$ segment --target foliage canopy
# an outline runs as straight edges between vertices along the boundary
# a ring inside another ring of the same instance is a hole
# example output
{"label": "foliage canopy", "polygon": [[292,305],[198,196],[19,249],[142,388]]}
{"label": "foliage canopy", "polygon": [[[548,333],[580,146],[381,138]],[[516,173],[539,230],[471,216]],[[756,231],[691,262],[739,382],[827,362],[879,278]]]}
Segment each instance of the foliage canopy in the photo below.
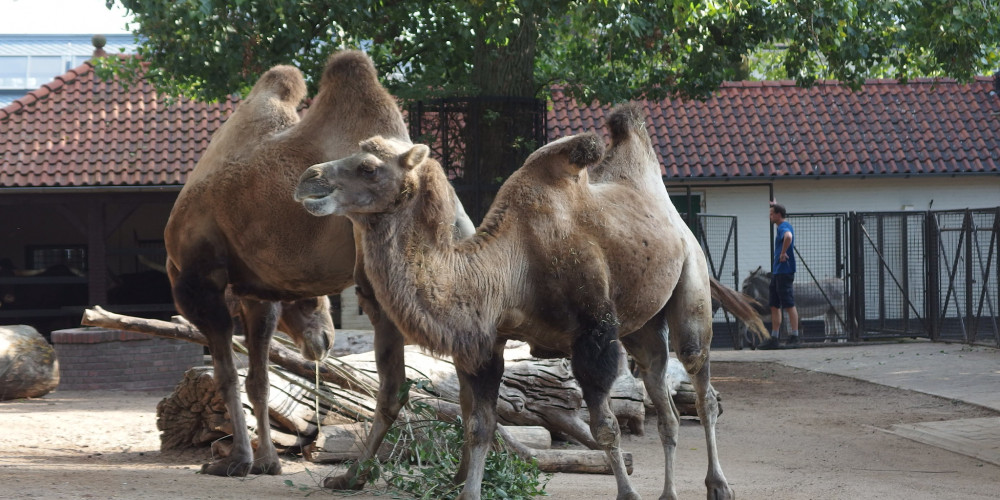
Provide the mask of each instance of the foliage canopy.
{"label": "foliage canopy", "polygon": [[[856,89],[870,76],[906,79],[918,76],[950,76],[962,81],[997,70],[1000,58],[1000,0],[491,0],[152,0],[106,0],[109,7],[117,1],[135,15],[134,33],[140,38],[139,56],[150,65],[145,78],[167,93],[211,100],[247,90],[262,72],[276,64],[297,64],[314,86],[328,54],[341,48],[363,48],[371,55],[391,92],[403,98],[479,95],[543,97],[547,89],[557,85],[584,102],[672,96],[706,98],[725,80],[791,78],[806,86],[818,79],[837,79]],[[134,78],[139,64],[119,57],[102,62],[104,73]]]}

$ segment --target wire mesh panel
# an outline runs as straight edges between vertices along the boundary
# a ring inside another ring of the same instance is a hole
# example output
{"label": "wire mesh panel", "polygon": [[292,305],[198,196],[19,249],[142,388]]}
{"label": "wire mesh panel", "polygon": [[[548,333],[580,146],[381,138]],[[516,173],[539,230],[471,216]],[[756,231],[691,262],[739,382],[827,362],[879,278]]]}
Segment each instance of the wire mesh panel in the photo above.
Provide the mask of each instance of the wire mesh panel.
{"label": "wire mesh panel", "polygon": [[699,214],[696,219],[698,228],[696,234],[706,257],[710,272],[720,282],[737,290],[740,281],[737,259],[738,255],[737,234],[737,216]]}
{"label": "wire mesh panel", "polygon": [[935,268],[931,272],[938,282],[935,295],[932,331],[935,339],[951,340],[1000,346],[1000,335],[998,331],[998,291],[997,242],[1000,220],[997,209],[932,212],[930,221],[933,233],[929,239],[936,253]]}
{"label": "wire mesh panel", "polygon": [[847,339],[849,332],[846,307],[847,287],[846,277],[848,257],[847,213],[818,213],[814,214],[789,214],[787,220],[793,226],[795,236],[794,243],[797,261],[794,288],[795,301],[800,320],[800,332],[803,340],[841,341]]}
{"label": "wire mesh panel", "polygon": [[[737,216],[697,214],[695,218],[695,226],[693,230],[705,255],[710,274],[722,284],[738,290],[739,284],[737,227]],[[744,343],[738,321],[713,300],[714,320],[719,323],[720,329],[715,333],[716,347],[727,345],[742,349]]]}
{"label": "wire mesh panel", "polygon": [[901,212],[897,213],[874,213],[854,214],[853,237],[855,244],[852,261],[855,277],[852,288],[854,312],[860,338],[903,336],[927,336],[927,289],[933,287],[933,281],[926,280],[928,259],[925,235],[926,214],[922,213]]}

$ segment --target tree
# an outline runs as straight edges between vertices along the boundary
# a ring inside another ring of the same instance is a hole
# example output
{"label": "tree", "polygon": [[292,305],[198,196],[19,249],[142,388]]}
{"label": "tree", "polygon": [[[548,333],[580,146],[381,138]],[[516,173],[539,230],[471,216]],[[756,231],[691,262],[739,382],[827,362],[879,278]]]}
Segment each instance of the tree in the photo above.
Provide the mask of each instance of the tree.
{"label": "tree", "polygon": [[[724,81],[758,63],[757,76],[785,75],[807,85],[818,79],[835,78],[857,89],[867,77],[951,76],[961,81],[996,70],[1000,61],[1000,3],[996,0],[775,0],[683,1],[451,0],[106,0],[109,7],[117,1],[134,14],[141,59],[150,64],[146,79],[173,94],[212,99],[243,91],[266,69],[277,63],[297,64],[314,85],[327,55],[340,47],[361,47],[370,53],[385,78],[385,85],[402,98],[421,99],[438,96],[473,95],[543,97],[546,90],[558,85],[583,102],[673,96],[705,98]],[[115,67],[121,77],[136,69],[126,64]]]}
{"label": "tree", "polygon": [[[109,7],[117,1],[134,14],[139,58],[108,58],[98,65],[102,74],[130,82],[140,75],[167,94],[211,100],[246,91],[262,72],[279,62],[298,65],[315,91],[327,55],[340,48],[363,48],[372,56],[387,88],[399,97],[409,101],[458,96],[545,98],[554,87],[583,103],[674,97],[705,99],[725,81],[748,78],[792,78],[806,86],[818,79],[836,79],[857,90],[868,77],[952,76],[963,82],[997,68],[1000,61],[1000,0],[450,0],[106,0]],[[467,106],[464,122],[480,124],[476,131],[465,131],[464,144],[474,145],[483,164],[456,166],[466,172],[475,171],[473,190],[507,176],[537,145],[523,137],[505,138],[501,130],[531,130],[530,113],[511,113],[509,108],[481,102]],[[477,198],[469,211],[476,219],[491,201]]]}

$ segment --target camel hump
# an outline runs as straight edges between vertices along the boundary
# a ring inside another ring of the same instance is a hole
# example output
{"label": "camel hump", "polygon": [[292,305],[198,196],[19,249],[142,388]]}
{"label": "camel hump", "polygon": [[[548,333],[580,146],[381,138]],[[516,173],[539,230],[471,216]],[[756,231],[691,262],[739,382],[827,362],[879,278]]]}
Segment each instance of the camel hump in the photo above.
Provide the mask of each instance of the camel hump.
{"label": "camel hump", "polygon": [[622,142],[630,133],[635,134],[640,134],[645,133],[645,114],[638,104],[629,102],[616,106],[612,111],[607,121],[607,125],[611,134],[612,142],[617,143]]}
{"label": "camel hump", "polygon": [[301,71],[293,66],[285,65],[279,65],[271,68],[261,76],[251,91],[251,95],[265,93],[274,95],[282,102],[295,106],[305,97],[307,90]]}
{"label": "camel hump", "polygon": [[605,147],[602,139],[596,133],[585,133],[576,135],[564,137],[543,146],[530,155],[525,162],[525,167],[531,169],[533,165],[540,165],[541,168],[563,170],[568,166],[571,174],[576,173],[590,165],[597,163],[604,155]]}
{"label": "camel hump", "polygon": [[355,50],[346,50],[335,53],[331,55],[327,62],[323,77],[324,80],[329,80],[337,78],[361,78],[377,80],[377,71],[372,61],[368,55],[361,51]]}

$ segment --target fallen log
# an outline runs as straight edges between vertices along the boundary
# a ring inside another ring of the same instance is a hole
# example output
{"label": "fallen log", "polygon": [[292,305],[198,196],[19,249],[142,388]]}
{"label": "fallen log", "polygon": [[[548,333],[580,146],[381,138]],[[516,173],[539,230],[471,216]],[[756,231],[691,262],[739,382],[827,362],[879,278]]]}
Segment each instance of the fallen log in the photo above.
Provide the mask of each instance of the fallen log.
{"label": "fallen log", "polygon": [[[520,457],[537,459],[542,470],[610,473],[602,452],[584,450],[578,453],[543,451],[526,446],[507,430],[509,425],[542,425],[561,437],[568,437],[596,449],[590,434],[581,392],[566,361],[529,359],[525,345],[520,350],[511,349],[508,358],[512,360],[502,386],[498,411],[502,425],[497,429],[501,436]],[[317,364],[306,360],[280,342],[272,340],[269,358],[273,365],[269,405],[275,444],[282,449],[300,450],[317,437],[315,380]],[[211,368],[197,368],[184,378],[176,391],[158,406],[158,426],[162,432],[161,443],[166,448],[215,443],[218,453],[225,454],[225,441],[218,439],[231,431],[224,405],[216,393]],[[322,426],[372,420],[378,378],[372,352],[329,359],[318,364],[319,378],[323,383],[318,390]],[[427,379],[431,381],[429,392],[412,393],[411,398],[437,398],[433,405],[442,418],[456,418],[460,413],[457,403],[458,383],[451,360],[432,357],[414,346],[407,346],[407,377],[411,380]],[[97,307],[86,310],[81,324],[133,331],[207,345],[207,340],[195,327],[179,317],[172,322],[120,315]],[[623,423],[638,421],[640,432],[644,410],[641,403],[644,392],[632,376],[624,372],[613,392],[622,402],[611,401],[612,408],[628,408],[618,415]],[[250,412],[250,404],[244,399],[244,411]],[[314,453],[323,453],[322,447],[313,446]]]}

